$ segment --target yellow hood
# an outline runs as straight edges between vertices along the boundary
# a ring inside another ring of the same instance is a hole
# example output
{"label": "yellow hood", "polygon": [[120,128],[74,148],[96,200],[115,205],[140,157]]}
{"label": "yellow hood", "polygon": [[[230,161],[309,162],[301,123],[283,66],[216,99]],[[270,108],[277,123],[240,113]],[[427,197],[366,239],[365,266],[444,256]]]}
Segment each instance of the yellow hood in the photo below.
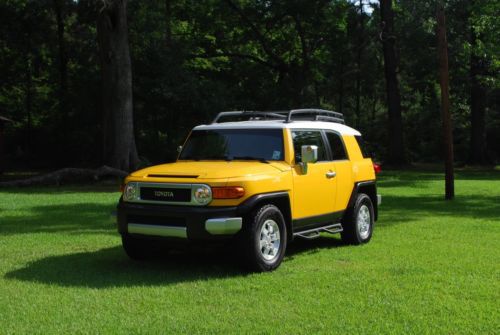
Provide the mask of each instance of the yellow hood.
{"label": "yellow hood", "polygon": [[153,166],[132,173],[130,177],[139,178],[183,178],[190,179],[194,178],[205,179],[211,179],[232,178],[274,173],[290,170],[290,167],[284,163],[276,162],[265,163],[254,161],[180,161],[178,162]]}

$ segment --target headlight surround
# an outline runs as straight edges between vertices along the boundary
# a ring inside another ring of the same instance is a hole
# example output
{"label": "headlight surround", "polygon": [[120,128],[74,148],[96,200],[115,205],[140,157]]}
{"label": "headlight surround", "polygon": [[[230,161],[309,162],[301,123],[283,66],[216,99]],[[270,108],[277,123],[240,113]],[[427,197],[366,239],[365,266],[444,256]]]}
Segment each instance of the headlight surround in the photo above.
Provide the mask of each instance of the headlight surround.
{"label": "headlight surround", "polygon": [[211,202],[212,198],[212,193],[211,188],[207,185],[193,185],[192,193],[194,202],[195,202],[200,205],[205,205]]}
{"label": "headlight surround", "polygon": [[124,189],[123,196],[123,200],[126,201],[133,201],[138,199],[139,197],[139,188],[137,183],[131,182],[129,183],[127,183]]}

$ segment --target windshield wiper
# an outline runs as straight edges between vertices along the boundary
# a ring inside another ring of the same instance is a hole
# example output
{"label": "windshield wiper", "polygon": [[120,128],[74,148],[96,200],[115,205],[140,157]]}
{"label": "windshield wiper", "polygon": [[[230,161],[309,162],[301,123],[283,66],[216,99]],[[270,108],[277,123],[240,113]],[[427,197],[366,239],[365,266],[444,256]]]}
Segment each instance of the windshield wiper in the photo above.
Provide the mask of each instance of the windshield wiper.
{"label": "windshield wiper", "polygon": [[269,161],[265,159],[260,157],[246,156],[234,156],[233,158],[232,156],[230,160],[256,160],[263,163],[269,163]]}

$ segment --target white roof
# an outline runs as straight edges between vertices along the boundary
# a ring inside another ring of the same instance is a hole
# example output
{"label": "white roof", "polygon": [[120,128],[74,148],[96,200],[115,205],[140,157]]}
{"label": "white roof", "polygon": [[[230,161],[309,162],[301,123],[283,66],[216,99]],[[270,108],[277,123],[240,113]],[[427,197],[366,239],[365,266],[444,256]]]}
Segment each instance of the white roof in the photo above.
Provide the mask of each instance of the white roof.
{"label": "white roof", "polygon": [[194,130],[226,129],[293,129],[317,129],[332,130],[342,135],[346,135],[361,136],[360,132],[350,127],[343,124],[333,122],[311,121],[294,121],[287,123],[281,120],[255,120],[253,121],[247,121],[229,122],[217,123],[206,125],[200,125],[195,127]]}

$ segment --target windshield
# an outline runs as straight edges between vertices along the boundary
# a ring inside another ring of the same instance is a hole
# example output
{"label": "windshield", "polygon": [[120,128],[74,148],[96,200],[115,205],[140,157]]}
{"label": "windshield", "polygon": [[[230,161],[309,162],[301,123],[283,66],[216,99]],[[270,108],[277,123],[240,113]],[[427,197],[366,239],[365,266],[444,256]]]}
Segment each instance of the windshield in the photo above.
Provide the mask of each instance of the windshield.
{"label": "windshield", "polygon": [[281,129],[216,129],[212,130],[193,130],[190,136],[184,146],[182,151],[179,156],[179,160],[256,160],[265,161],[272,160],[279,161],[283,160],[283,133]]}

